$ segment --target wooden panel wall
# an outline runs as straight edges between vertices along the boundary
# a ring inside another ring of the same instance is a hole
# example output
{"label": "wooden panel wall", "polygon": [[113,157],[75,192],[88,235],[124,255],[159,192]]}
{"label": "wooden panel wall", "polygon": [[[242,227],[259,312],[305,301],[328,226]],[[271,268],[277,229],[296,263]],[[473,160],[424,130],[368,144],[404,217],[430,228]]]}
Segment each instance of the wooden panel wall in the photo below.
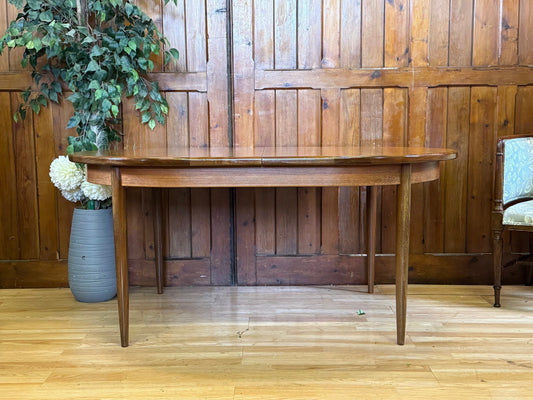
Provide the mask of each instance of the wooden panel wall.
{"label": "wooden panel wall", "polygon": [[[1,216],[3,223],[1,228],[0,267],[0,287],[54,286],[67,284],[66,262],[73,205],[62,198],[49,181],[48,170],[52,158],[65,153],[66,137],[76,132],[64,129],[69,117],[69,103],[45,109],[39,116],[31,117],[23,124],[15,124],[11,118],[12,111],[18,103],[18,92],[29,85],[29,73],[20,69],[15,54],[5,54],[0,59],[0,80],[2,143],[0,151],[2,182]],[[162,68],[162,56],[153,60],[156,66],[154,77],[160,82],[170,106],[169,117],[165,126],[159,126],[153,131],[141,125],[132,101],[124,102],[122,113],[124,137],[119,146],[134,147],[178,145],[197,146],[229,144],[228,121],[227,17],[225,0],[186,0],[162,7],[162,1],[138,0],[138,5],[150,15],[180,54],[179,64]],[[165,207],[164,211],[167,234],[164,249],[167,262],[167,285],[209,284],[231,284],[231,252],[230,195],[228,189],[164,190]],[[154,254],[151,189],[127,189],[128,237],[131,284],[153,285],[155,281],[153,263]],[[13,9],[2,2],[0,9],[0,28],[5,28],[7,19],[15,15]]]}
{"label": "wooden panel wall", "polygon": [[[279,146],[352,144],[444,146],[458,149],[458,160],[442,165],[442,179],[413,187],[411,241],[412,265],[409,278],[414,282],[461,283],[490,283],[492,278],[490,220],[493,161],[496,137],[503,135],[530,131],[527,111],[533,76],[528,39],[532,26],[533,8],[527,1],[485,0],[371,0],[266,0],[259,2],[233,2],[233,30],[235,106],[235,143],[239,145],[274,145]],[[366,188],[315,189],[237,190],[237,271],[240,284],[267,284],[364,283],[365,219]],[[377,282],[392,282],[395,235],[395,188],[383,188],[379,194]],[[527,238],[516,235],[514,251],[524,251]],[[519,281],[523,277],[518,269],[509,269],[505,279]]]}
{"label": "wooden panel wall", "polygon": [[[441,180],[413,187],[411,241],[411,282],[456,283],[491,283],[490,207],[495,139],[501,135],[530,132],[530,112],[533,102],[533,7],[528,0],[239,0],[185,0],[163,7],[160,0],[138,0],[180,52],[179,66],[166,69],[156,60],[158,78],[171,107],[168,124],[151,132],[139,124],[131,103],[123,104],[123,146],[190,145],[277,146],[351,144],[447,146],[458,150],[458,159],[443,165]],[[248,284],[364,283],[366,188],[280,189],[197,190],[170,190],[165,192],[168,284]],[[16,54],[0,56],[0,186],[0,287],[66,286],[66,262],[72,205],[60,197],[49,181],[47,168],[52,159],[65,151],[69,105],[54,106],[18,125],[10,119],[20,92],[29,85],[29,73],[20,69]],[[134,189],[127,191],[131,283],[153,285],[151,191]],[[392,282],[395,222],[395,188],[383,188],[379,194],[377,282]],[[4,30],[15,11],[5,0],[0,2],[0,30]],[[527,237],[514,234],[512,250],[518,253],[527,249]],[[521,270],[512,268],[504,272],[506,282],[521,282]],[[229,106],[233,106],[233,119],[228,118]],[[233,255],[231,238],[236,237]],[[228,65],[228,49],[233,63]],[[232,257],[237,269],[232,272]]]}

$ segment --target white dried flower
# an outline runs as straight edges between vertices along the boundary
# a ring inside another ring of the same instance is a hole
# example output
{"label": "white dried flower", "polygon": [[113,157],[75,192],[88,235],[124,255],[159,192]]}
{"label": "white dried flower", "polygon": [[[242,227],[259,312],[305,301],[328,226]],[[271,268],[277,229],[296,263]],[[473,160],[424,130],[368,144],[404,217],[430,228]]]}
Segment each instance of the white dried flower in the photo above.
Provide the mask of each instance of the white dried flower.
{"label": "white dried flower", "polygon": [[82,200],[84,196],[83,191],[79,188],[77,188],[73,190],[62,190],[61,193],[64,198],[72,202],[77,202]]}
{"label": "white dried flower", "polygon": [[112,190],[111,186],[105,185],[94,184],[84,180],[81,185],[81,189],[83,193],[88,199],[93,200],[98,200],[102,201],[110,198],[112,194]]}
{"label": "white dried flower", "polygon": [[51,162],[49,174],[52,182],[57,188],[63,191],[72,191],[78,188],[82,183],[84,176],[83,171],[79,168],[65,156],[60,156]]}

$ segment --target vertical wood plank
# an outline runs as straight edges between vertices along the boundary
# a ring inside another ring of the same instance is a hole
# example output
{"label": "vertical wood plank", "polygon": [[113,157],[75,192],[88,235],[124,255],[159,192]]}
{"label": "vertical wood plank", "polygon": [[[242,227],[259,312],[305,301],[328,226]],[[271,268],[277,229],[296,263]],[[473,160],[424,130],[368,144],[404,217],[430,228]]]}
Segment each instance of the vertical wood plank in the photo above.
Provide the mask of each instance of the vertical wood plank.
{"label": "vertical wood plank", "polygon": [[0,254],[1,259],[11,260],[19,258],[19,239],[17,215],[16,179],[15,166],[15,159],[12,130],[12,119],[10,93],[6,92],[0,92],[0,102],[6,106],[0,108],[0,126],[2,130],[0,137],[0,182],[2,189],[2,207],[0,207],[0,219],[2,222],[0,226]]}
{"label": "vertical wood plank", "polygon": [[228,211],[230,208],[230,197],[228,189],[211,189],[211,220],[212,238],[211,261],[211,285],[228,285],[232,282],[231,259],[231,226],[230,215]]}
{"label": "vertical wood plank", "polygon": [[489,87],[473,87],[471,91],[471,109],[468,175],[467,233],[468,240],[467,247],[467,252],[486,252],[490,251],[492,244],[490,230],[490,219],[486,217],[491,214],[492,181],[493,175],[492,161],[495,150],[495,138],[496,101],[497,89]]}
{"label": "vertical wood plank", "polygon": [[263,0],[259,1],[254,1],[254,55],[255,67],[258,69],[272,69],[274,66],[274,0]]}
{"label": "vertical wood plank", "polygon": [[186,25],[185,20],[185,1],[176,3],[170,2],[164,8],[163,32],[169,41],[170,47],[176,48],[179,53],[179,57],[177,63],[170,63],[165,67],[165,71],[179,71],[183,72],[187,71],[187,48],[185,28]]}
{"label": "vertical wood plank", "polygon": [[257,283],[255,246],[254,239],[255,234],[254,213],[254,205],[255,201],[254,197],[255,191],[253,188],[238,188],[236,191],[236,217],[235,226],[237,254],[236,256],[237,270],[237,283],[240,285],[253,285]]}
{"label": "vertical wood plank", "polygon": [[58,239],[57,235],[58,227],[58,220],[56,206],[58,191],[51,182],[49,175],[49,168],[50,164],[55,157],[55,153],[52,130],[53,125],[52,108],[42,108],[39,115],[34,115],[35,157],[37,176],[37,187],[39,215],[38,213],[39,231],[40,260],[53,260],[58,258]]}
{"label": "vertical wood plank", "polygon": [[444,251],[454,253],[465,253],[467,237],[466,233],[467,221],[466,217],[467,197],[468,159],[470,108],[470,88],[466,87],[448,88],[448,105],[446,147],[457,150],[457,157],[454,163],[445,163],[443,177],[445,189],[445,203],[444,242]]}
{"label": "vertical wood plank", "polygon": [[208,48],[209,60],[207,64],[207,79],[209,108],[210,146],[226,146],[230,145],[228,128],[228,105],[227,92],[228,88],[227,75],[227,55],[226,16],[227,13],[225,0],[207,0],[207,26]]}
{"label": "vertical wood plank", "polygon": [[[35,148],[32,121],[34,116],[29,114],[25,121],[17,123],[13,127],[13,137],[14,153],[16,154],[15,163],[16,183],[18,215],[18,220],[20,259],[35,259],[39,257],[39,240],[38,235],[39,231],[37,193],[37,185],[35,165]],[[22,100],[20,94],[14,92],[11,96],[11,109],[16,109]]]}
{"label": "vertical wood plank", "polygon": [[361,19],[362,13],[361,4],[361,0],[343,0],[341,3],[341,9],[340,58],[340,66],[343,68],[357,68],[361,66]]}
{"label": "vertical wood plank", "polygon": [[165,144],[159,143],[160,145],[172,147],[189,146],[189,124],[195,125],[198,120],[207,118],[207,114],[193,115],[191,112],[192,119],[189,123],[189,107],[188,96],[186,92],[169,92],[165,94],[169,105],[169,114],[166,123],[167,132]]}
{"label": "vertical wood plank", "polygon": [[399,67],[408,65],[410,56],[409,41],[409,0],[387,0],[385,8],[385,50],[384,54],[385,66],[395,66]]}
{"label": "vertical wood plank", "polygon": [[186,7],[185,11],[186,21],[185,28],[186,26],[187,54],[187,70],[190,72],[205,71],[207,58],[206,55],[206,21],[205,17],[206,13],[205,4],[205,0],[188,0],[186,3]]}
{"label": "vertical wood plank", "polygon": [[410,19],[411,23],[411,64],[414,66],[427,66],[429,62],[428,49],[428,42],[430,18],[430,0],[411,0],[411,15]]}
{"label": "vertical wood plank", "polygon": [[500,25],[500,0],[476,0],[474,14],[473,41],[473,65],[478,66],[493,65],[497,65],[499,53]]}
{"label": "vertical wood plank", "polygon": [[[7,10],[7,1],[0,2],[0,32],[5,32],[8,27]],[[0,71],[9,71],[9,53],[5,50],[0,57]]]}
{"label": "vertical wood plank", "polygon": [[533,64],[533,5],[531,1],[525,0],[520,0],[519,29],[519,36],[518,40],[519,42],[519,65],[529,65]]}
{"label": "vertical wood plank", "polygon": [[322,105],[322,136],[321,141],[323,146],[332,146],[339,145],[341,141],[340,132],[340,95],[341,93],[340,89],[321,89]]}
{"label": "vertical wood plank", "polygon": [[358,89],[346,89],[341,91],[340,106],[340,121],[339,125],[340,133],[340,144],[347,146],[359,145],[361,128],[361,91]]}
{"label": "vertical wood plank", "polygon": [[233,81],[234,91],[234,145],[239,146],[253,146],[254,142],[254,82],[253,37],[252,2],[247,1],[233,2],[233,48],[234,56],[233,60],[234,68],[234,77]]}
{"label": "vertical wood plank", "polygon": [[321,46],[322,28],[321,22],[322,0],[298,0],[298,69],[311,69],[320,67],[322,50]]}
{"label": "vertical wood plank", "polygon": [[[425,215],[425,224],[424,233],[426,252],[433,253],[442,253],[444,250],[444,197],[445,193],[443,185],[443,179],[439,179],[435,181],[424,183],[425,199],[424,213]],[[448,94],[446,86],[437,88],[430,88],[428,92],[428,112],[426,120],[427,125],[426,132],[426,147],[443,147],[446,141],[447,107]],[[441,165],[441,175],[443,173]]]}
{"label": "vertical wood plank", "polygon": [[210,190],[202,188],[191,189],[191,237],[192,257],[195,258],[209,257],[211,248],[210,211]]}
{"label": "vertical wood plank", "polygon": [[518,134],[532,133],[531,120],[531,104],[533,104],[533,86],[520,86],[517,88],[516,99],[516,105],[515,128],[515,133]]}
{"label": "vertical wood plank", "polygon": [[454,66],[470,66],[472,63],[472,50],[473,4],[474,0],[451,0],[449,28],[450,32],[449,47],[449,65]]}
{"label": "vertical wood plank", "polygon": [[443,66],[448,65],[449,24],[450,0],[431,1],[430,22],[429,45],[429,64],[432,66]]}
{"label": "vertical wood plank", "polygon": [[297,40],[296,36],[297,32],[296,23],[296,0],[275,0],[274,9],[274,16],[275,20],[274,31],[274,48],[275,54],[274,61],[276,69],[287,69],[296,67],[297,47]]}
{"label": "vertical wood plank", "polygon": [[191,210],[190,189],[168,189],[168,218],[169,234],[168,241],[169,257],[174,258],[190,258],[192,254],[191,245],[191,219],[190,221]]}
{"label": "vertical wood plank", "polygon": [[361,89],[361,140],[362,144],[371,145],[381,145],[383,136],[383,89]]}
{"label": "vertical wood plank", "polygon": [[499,60],[499,65],[514,65],[518,64],[518,34],[519,32],[520,0],[502,0],[501,31],[501,48]]}
{"label": "vertical wood plank", "polygon": [[189,126],[188,128],[189,132],[189,145],[192,147],[201,147],[206,146],[209,142],[209,131],[208,122],[209,118],[207,97],[206,93],[189,92],[188,96]]}
{"label": "vertical wood plank", "polygon": [[383,46],[381,45],[384,41],[384,27],[382,22],[384,19],[384,0],[377,0],[375,1],[362,1],[362,34],[361,45],[362,67],[379,67],[383,66],[384,52]]}
{"label": "vertical wood plank", "polygon": [[[145,245],[151,239],[145,237],[145,219],[142,212],[143,189],[139,188],[128,188],[126,196],[127,233],[127,238],[128,246],[127,251],[128,259],[134,259],[138,260],[147,258]],[[165,217],[165,221],[169,220]],[[166,247],[168,250],[168,244]]]}
{"label": "vertical wood plank", "polygon": [[323,25],[325,28],[323,32],[323,41],[322,50],[323,54],[322,63],[323,68],[334,68],[339,66],[340,58],[340,0],[328,0],[323,3]]}

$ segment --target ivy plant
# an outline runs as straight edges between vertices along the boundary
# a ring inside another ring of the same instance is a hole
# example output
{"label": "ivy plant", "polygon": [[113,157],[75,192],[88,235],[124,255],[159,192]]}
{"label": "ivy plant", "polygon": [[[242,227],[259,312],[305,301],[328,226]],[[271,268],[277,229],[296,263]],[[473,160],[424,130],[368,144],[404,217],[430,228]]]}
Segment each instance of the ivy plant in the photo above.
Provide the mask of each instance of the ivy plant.
{"label": "ivy plant", "polygon": [[153,129],[157,123],[164,124],[168,108],[166,100],[161,95],[157,82],[149,79],[148,73],[154,69],[153,57],[164,51],[164,64],[178,58],[178,51],[172,48],[151,19],[130,0],[9,0],[20,12],[0,40],[0,55],[4,49],[22,48],[21,65],[25,68],[30,65],[34,85],[22,93],[22,103],[14,115],[14,120],[24,119],[28,111],[38,113],[42,107],[65,98],[73,104],[74,113],[68,122],[67,128],[76,128],[78,136],[70,136],[67,152],[108,148],[110,143],[121,138],[115,127],[118,121],[121,102],[126,97],[132,97],[140,114],[141,121]]}

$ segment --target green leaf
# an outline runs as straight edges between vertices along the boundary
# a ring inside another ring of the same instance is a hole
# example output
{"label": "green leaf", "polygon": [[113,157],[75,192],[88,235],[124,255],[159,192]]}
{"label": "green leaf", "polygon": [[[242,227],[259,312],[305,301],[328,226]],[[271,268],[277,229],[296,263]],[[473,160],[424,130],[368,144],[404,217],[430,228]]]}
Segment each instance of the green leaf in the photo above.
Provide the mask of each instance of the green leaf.
{"label": "green leaf", "polygon": [[177,49],[173,48],[172,48],[168,50],[172,56],[173,58],[177,60],[179,57],[179,53]]}
{"label": "green leaf", "polygon": [[47,106],[48,103],[45,96],[42,94],[37,97],[37,101],[42,105],[45,106]]}
{"label": "green leaf", "polygon": [[111,111],[114,117],[118,117],[117,116],[119,112],[119,109],[117,105],[113,104],[111,107]]}
{"label": "green leaf", "polygon": [[93,79],[90,83],[88,88],[91,89],[95,89],[93,90],[100,89],[100,85],[99,81],[94,80]]}
{"label": "green leaf", "polygon": [[43,22],[51,22],[54,18],[51,10],[46,10],[48,11],[42,12],[39,16],[39,20],[41,20]]}
{"label": "green leaf", "polygon": [[152,130],[154,129],[156,124],[155,120],[151,119],[148,124],[149,128]]}
{"label": "green leaf", "polygon": [[66,154],[68,155],[73,153],[74,151],[74,146],[71,144],[67,146],[66,150]]}
{"label": "green leaf", "polygon": [[137,47],[135,41],[131,40],[128,43],[128,48],[132,49],[130,50],[136,51]]}
{"label": "green leaf", "polygon": [[36,112],[34,113],[39,114],[40,110],[40,105],[36,99],[32,99],[30,102],[30,106],[33,112]]}
{"label": "green leaf", "polygon": [[100,70],[100,67],[96,61],[92,60],[88,65],[85,71],[86,72],[92,72]]}
{"label": "green leaf", "polygon": [[34,47],[36,51],[40,51],[43,47],[41,39],[37,38],[36,37],[33,41]]}
{"label": "green leaf", "polygon": [[31,88],[26,89],[28,90],[23,91],[21,95],[22,95],[22,98],[24,102],[27,102],[31,94]]}
{"label": "green leaf", "polygon": [[69,128],[73,128],[79,125],[80,121],[80,117],[77,115],[73,115],[69,120],[66,127],[67,129]]}
{"label": "green leaf", "polygon": [[142,114],[142,123],[147,123],[151,118],[151,113],[148,111],[147,111]]}
{"label": "green leaf", "polygon": [[108,112],[111,108],[112,104],[108,99],[104,99],[102,103],[102,111],[104,112]]}
{"label": "green leaf", "polygon": [[134,10],[134,9],[133,5],[128,2],[125,5],[125,9],[127,16],[131,16]]}
{"label": "green leaf", "polygon": [[33,10],[39,10],[41,6],[41,0],[28,0],[27,3],[29,7]]}

